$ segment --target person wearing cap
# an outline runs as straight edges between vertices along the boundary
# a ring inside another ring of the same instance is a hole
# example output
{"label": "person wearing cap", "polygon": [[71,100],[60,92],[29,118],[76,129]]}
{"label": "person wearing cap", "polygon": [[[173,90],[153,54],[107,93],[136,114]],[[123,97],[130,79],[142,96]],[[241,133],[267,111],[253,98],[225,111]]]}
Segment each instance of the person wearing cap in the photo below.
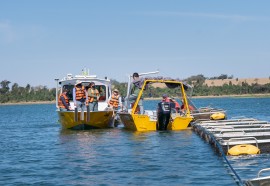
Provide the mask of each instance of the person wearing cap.
{"label": "person wearing cap", "polygon": [[86,106],[88,102],[88,99],[87,92],[84,86],[83,86],[81,81],[79,80],[77,80],[73,89],[73,98],[74,106],[78,108],[82,111],[86,110]]}
{"label": "person wearing cap", "polygon": [[98,111],[98,103],[99,97],[100,95],[98,90],[97,90],[94,82],[90,82],[89,85],[89,89],[87,90],[88,94],[88,98],[89,106],[90,111]]}
{"label": "person wearing cap", "polygon": [[162,97],[162,102],[170,102],[170,99],[167,94],[163,94]]}
{"label": "person wearing cap", "polygon": [[[136,72],[134,72],[132,77],[133,77],[132,87],[131,90],[131,94],[129,98],[129,101],[131,101],[132,108],[133,106],[134,105],[139,93],[140,92],[143,81],[143,79],[138,76],[140,75]],[[141,97],[138,104],[139,108],[138,111],[139,109],[140,114],[144,114],[143,101],[143,96],[141,96]]]}
{"label": "person wearing cap", "polygon": [[62,93],[59,95],[58,102],[58,106],[61,112],[62,111],[67,111],[71,110],[69,99],[67,96],[68,90],[66,89],[64,89]]}
{"label": "person wearing cap", "polygon": [[122,108],[121,96],[119,95],[119,91],[116,89],[114,89],[112,94],[108,100],[108,106],[114,109],[114,111],[118,111],[119,105],[122,109],[123,107]]}

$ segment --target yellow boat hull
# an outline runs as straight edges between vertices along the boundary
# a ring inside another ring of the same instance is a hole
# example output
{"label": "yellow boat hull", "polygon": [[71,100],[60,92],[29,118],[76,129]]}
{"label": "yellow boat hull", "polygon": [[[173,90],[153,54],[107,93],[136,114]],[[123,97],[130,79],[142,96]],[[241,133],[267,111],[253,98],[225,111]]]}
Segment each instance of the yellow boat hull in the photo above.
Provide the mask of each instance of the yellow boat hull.
{"label": "yellow boat hull", "polygon": [[[157,121],[155,120],[151,120],[149,116],[148,115],[144,115],[134,114],[132,115],[128,113],[119,113],[119,116],[125,128],[129,130],[136,131],[156,131],[157,129]],[[168,123],[167,130],[182,130],[187,128],[189,124],[193,119],[193,117],[189,116],[178,116]]]}
{"label": "yellow boat hull", "polygon": [[79,120],[75,121],[75,112],[65,111],[67,112],[57,111],[58,112],[59,120],[60,123],[64,129],[98,129],[109,128],[114,127],[110,125],[113,119],[113,111],[104,111],[90,112],[90,120],[87,119],[87,114],[88,113],[84,112],[84,118],[82,121],[80,116],[81,114],[80,112],[76,113],[78,114],[78,119]]}

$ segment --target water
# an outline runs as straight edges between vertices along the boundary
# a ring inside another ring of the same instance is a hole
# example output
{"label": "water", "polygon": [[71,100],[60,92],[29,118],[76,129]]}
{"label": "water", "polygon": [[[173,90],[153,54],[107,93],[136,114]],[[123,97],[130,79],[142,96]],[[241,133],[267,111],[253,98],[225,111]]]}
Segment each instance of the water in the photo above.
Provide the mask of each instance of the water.
{"label": "water", "polygon": [[[237,185],[231,172],[223,161],[206,142],[190,130],[181,131],[147,132],[142,133],[127,131],[121,128],[103,130],[81,131],[62,130],[57,122],[58,118],[55,111],[55,104],[42,104],[40,105],[16,105],[0,106],[0,145],[1,149],[0,158],[0,185],[178,185],[199,185],[206,186],[213,185],[218,186]],[[239,116],[252,117],[269,121],[270,98],[210,98],[208,99],[194,99],[193,102],[198,106],[213,106],[226,109],[230,117]],[[257,156],[229,157],[230,161],[238,174],[244,180],[256,177],[260,169],[270,167],[268,154]],[[155,108],[157,101],[145,101],[146,108]]]}

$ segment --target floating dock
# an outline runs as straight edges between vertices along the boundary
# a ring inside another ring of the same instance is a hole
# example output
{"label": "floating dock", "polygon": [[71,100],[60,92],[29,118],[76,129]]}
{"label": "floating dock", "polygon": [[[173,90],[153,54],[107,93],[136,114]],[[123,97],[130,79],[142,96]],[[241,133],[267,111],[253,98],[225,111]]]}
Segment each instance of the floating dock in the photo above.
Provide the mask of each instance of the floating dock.
{"label": "floating dock", "polygon": [[259,172],[257,178],[245,181],[242,181],[233,168],[230,164],[226,156],[231,155],[236,156],[240,155],[244,155],[266,153],[270,153],[270,122],[258,120],[253,118],[237,118],[239,119],[219,120],[197,120],[191,124],[193,130],[207,142],[212,145],[217,152],[222,155],[225,160],[237,178],[240,185],[255,186],[270,185],[270,176],[264,177],[260,176],[261,172],[270,171],[270,168],[264,169]]}
{"label": "floating dock", "polygon": [[[241,119],[235,119],[215,121],[209,120],[211,121],[197,121],[192,124],[193,130],[197,133],[204,139],[208,142],[215,147],[217,147],[217,143],[221,146],[224,153],[228,155],[236,155],[253,154],[266,153],[270,153],[270,123],[267,121],[262,121],[252,118],[243,118]],[[239,154],[230,154],[232,147],[236,148],[237,145]],[[251,151],[252,146],[256,147],[260,150],[256,153],[252,150]],[[221,149],[214,148],[218,151]]]}

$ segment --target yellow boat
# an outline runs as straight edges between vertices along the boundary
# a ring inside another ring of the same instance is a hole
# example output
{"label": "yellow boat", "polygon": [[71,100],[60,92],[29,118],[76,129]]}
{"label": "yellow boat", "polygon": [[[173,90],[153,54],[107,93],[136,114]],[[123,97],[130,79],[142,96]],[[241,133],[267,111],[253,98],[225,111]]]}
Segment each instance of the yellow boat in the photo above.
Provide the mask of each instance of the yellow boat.
{"label": "yellow boat", "polygon": [[[125,128],[130,130],[137,131],[145,131],[166,130],[182,130],[187,128],[189,124],[194,118],[190,115],[190,111],[188,107],[188,100],[186,96],[185,89],[188,87],[183,82],[176,80],[170,79],[172,80],[167,80],[159,77],[158,79],[154,78],[148,78],[143,80],[142,86],[135,102],[132,109],[125,111],[127,112],[122,112],[118,113],[121,120]],[[184,103],[187,109],[185,113],[176,113],[171,106],[171,104],[163,103],[159,103],[160,109],[156,110],[146,110],[141,114],[137,113],[137,108],[138,104],[147,85],[154,83],[165,83],[168,88],[176,88],[180,89]],[[128,86],[130,88],[130,81]],[[129,88],[127,93],[129,94]],[[166,111],[163,114],[162,111]],[[129,95],[127,99],[128,100]]]}
{"label": "yellow boat", "polygon": [[[107,109],[107,102],[111,92],[111,85],[110,80],[106,78],[102,79],[99,78],[95,75],[89,75],[89,71],[87,72],[85,68],[81,75],[75,75],[73,78],[72,74],[69,74],[61,80],[55,79],[57,83],[56,90],[56,104],[59,121],[63,129],[98,129],[109,128],[114,127],[113,122],[114,118],[112,110]],[[80,80],[84,86],[88,86],[89,82],[95,82],[96,88],[100,91],[100,95],[98,103],[98,111],[89,112],[89,108],[82,112],[77,110],[74,105],[72,91],[77,80]],[[67,95],[70,101],[70,105],[72,109],[71,111],[61,111],[58,107],[58,98],[64,89],[70,90],[68,95]]]}

